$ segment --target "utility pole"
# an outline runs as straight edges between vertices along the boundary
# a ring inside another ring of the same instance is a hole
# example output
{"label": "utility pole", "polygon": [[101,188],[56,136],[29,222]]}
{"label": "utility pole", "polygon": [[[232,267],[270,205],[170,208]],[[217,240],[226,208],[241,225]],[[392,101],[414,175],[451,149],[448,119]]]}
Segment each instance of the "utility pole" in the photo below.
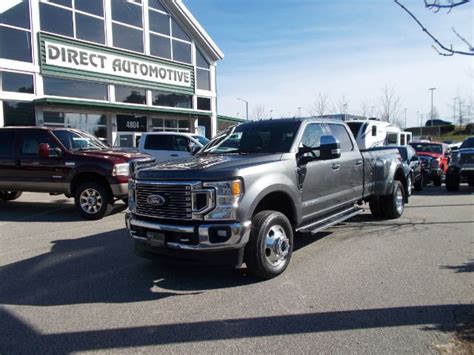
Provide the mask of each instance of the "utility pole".
{"label": "utility pole", "polygon": [[453,100],[453,123],[455,126],[456,122],[456,103],[457,97],[454,97]]}
{"label": "utility pole", "polygon": [[298,107],[298,117],[301,118],[301,111],[302,107]]}
{"label": "utility pole", "polygon": [[237,100],[244,102],[246,106],[246,120],[249,120],[249,105],[248,101],[240,98],[237,98]]}
{"label": "utility pole", "polygon": [[405,118],[405,127],[404,127],[406,130],[407,126],[407,108],[404,108]]}
{"label": "utility pole", "polygon": [[433,112],[434,108],[434,91],[437,89],[435,88],[431,88],[429,89],[431,92],[431,111],[430,116],[431,122],[431,126],[433,126],[433,118],[434,110]]}
{"label": "utility pole", "polygon": [[463,123],[463,119],[462,106],[462,100],[459,99],[458,101],[459,105],[459,119],[460,125],[462,128]]}
{"label": "utility pole", "polygon": [[424,116],[425,115],[421,114],[420,129],[420,136],[424,135],[423,134],[423,122]]}
{"label": "utility pole", "polygon": [[273,111],[275,110],[270,110],[270,119],[274,118],[273,117]]}
{"label": "utility pole", "polygon": [[371,106],[371,118],[375,117],[374,116],[374,106]]}

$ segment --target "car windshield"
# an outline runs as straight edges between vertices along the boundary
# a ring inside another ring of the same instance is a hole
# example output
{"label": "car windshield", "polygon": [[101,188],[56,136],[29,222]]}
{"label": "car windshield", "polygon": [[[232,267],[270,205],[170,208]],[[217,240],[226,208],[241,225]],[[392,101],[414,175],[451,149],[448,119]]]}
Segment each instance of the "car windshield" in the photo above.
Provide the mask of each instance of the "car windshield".
{"label": "car windshield", "polygon": [[220,134],[212,140],[201,150],[199,154],[247,154],[270,153],[284,153],[289,152],[300,125],[300,121],[268,121],[247,123],[231,127]]}
{"label": "car windshield", "polygon": [[442,154],[443,150],[441,144],[423,143],[411,143],[410,145],[418,152],[434,153],[438,154]]}
{"label": "car windshield", "polygon": [[461,146],[460,149],[473,148],[474,148],[474,137],[472,137],[467,139],[466,139]]}
{"label": "car windshield", "polygon": [[53,133],[61,142],[67,149],[74,150],[86,150],[90,149],[99,150],[109,149],[105,144],[95,137],[85,132],[66,130],[54,130]]}
{"label": "car windshield", "polygon": [[197,135],[193,136],[191,136],[195,139],[203,146],[207,144],[210,140],[205,137]]}

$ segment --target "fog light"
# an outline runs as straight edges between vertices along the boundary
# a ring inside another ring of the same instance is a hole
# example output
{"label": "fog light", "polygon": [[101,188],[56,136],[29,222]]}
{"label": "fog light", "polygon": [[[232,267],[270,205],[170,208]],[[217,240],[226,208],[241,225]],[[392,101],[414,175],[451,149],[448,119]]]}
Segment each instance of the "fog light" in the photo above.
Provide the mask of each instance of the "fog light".
{"label": "fog light", "polygon": [[229,227],[212,227],[210,228],[209,229],[209,239],[211,243],[222,243],[228,241],[231,237],[231,228]]}

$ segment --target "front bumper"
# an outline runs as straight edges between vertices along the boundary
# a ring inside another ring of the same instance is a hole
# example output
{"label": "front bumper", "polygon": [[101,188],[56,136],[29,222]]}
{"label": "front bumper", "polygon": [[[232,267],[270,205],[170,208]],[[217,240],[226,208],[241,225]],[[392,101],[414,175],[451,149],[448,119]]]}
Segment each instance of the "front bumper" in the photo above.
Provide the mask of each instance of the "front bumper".
{"label": "front bumper", "polygon": [[[134,240],[140,242],[157,249],[169,249],[179,251],[208,252],[217,252],[242,249],[247,244],[250,235],[251,223],[250,221],[242,223],[237,222],[233,223],[206,223],[189,225],[185,224],[181,225],[155,222],[136,218],[132,213],[127,213],[125,217],[126,225],[130,235]],[[149,235],[151,233],[158,233],[163,235],[164,241],[163,247],[158,248],[154,247]],[[218,236],[218,230],[227,233],[225,236]]]}
{"label": "front bumper", "polygon": [[128,197],[128,183],[118,183],[114,184],[111,184],[110,186],[114,197],[119,198],[124,198]]}

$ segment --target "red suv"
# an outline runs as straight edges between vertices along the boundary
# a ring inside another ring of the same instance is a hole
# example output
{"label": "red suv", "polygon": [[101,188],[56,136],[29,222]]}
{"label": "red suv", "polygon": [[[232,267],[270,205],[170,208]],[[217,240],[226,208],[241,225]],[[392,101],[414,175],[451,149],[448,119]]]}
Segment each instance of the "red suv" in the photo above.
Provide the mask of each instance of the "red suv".
{"label": "red suv", "polygon": [[424,173],[424,177],[425,181],[432,181],[435,186],[441,186],[448,169],[451,153],[448,145],[443,143],[424,141],[412,141],[410,144],[416,151],[422,162]]}
{"label": "red suv", "polygon": [[0,200],[9,201],[17,199],[24,191],[35,192],[43,192],[53,194],[64,194],[68,197],[74,197],[76,205],[82,216],[88,219],[100,219],[110,212],[113,204],[117,200],[126,200],[128,196],[129,162],[133,160],[136,164],[151,165],[155,160],[146,155],[114,150],[93,136],[85,132],[73,129],[61,128],[16,127],[14,128],[0,128]]}

